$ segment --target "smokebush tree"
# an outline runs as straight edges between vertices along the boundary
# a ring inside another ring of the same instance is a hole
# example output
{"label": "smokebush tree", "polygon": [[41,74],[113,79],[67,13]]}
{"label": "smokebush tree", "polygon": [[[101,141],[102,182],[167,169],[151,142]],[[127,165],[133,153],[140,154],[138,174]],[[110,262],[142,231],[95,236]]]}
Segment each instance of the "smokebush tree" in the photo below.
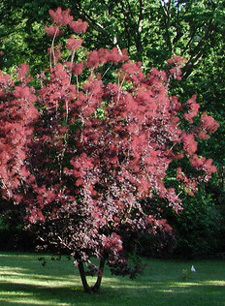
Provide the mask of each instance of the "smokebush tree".
{"label": "smokebush tree", "polygon": [[[129,263],[125,244],[136,231],[156,232],[160,229],[169,230],[161,216],[162,209],[167,205],[177,212],[183,208],[178,194],[185,192],[192,197],[197,191],[197,183],[208,181],[212,173],[217,171],[211,160],[197,155],[198,139],[209,139],[209,134],[216,131],[218,123],[206,113],[200,114],[196,96],[192,96],[183,106],[176,97],[169,95],[170,83],[172,79],[181,79],[180,67],[185,60],[176,56],[168,61],[168,71],[159,71],[154,68],[146,74],[142,71],[141,62],[132,62],[128,57],[125,50],[115,48],[111,50],[102,49],[84,52],[82,36],[89,24],[79,19],[75,21],[68,10],[49,10],[53,24],[45,27],[46,34],[53,38],[49,50],[50,66],[34,79],[29,74],[29,68],[27,64],[20,65],[14,78],[0,72],[0,115],[2,123],[0,127],[0,172],[2,196],[13,200],[24,214],[24,220],[31,226],[35,226],[44,245],[55,248],[60,252],[69,252],[74,258],[74,262],[78,267],[85,292],[97,292],[100,288],[105,262],[109,264],[112,274],[130,275],[133,279],[140,270],[140,266],[136,262],[132,267]],[[165,185],[169,175],[168,169],[173,162],[177,170],[174,188]],[[96,284],[91,288],[87,282],[84,266],[85,262],[89,268],[88,274],[97,275]],[[158,198],[158,209],[156,214],[149,214],[149,206],[154,199]],[[91,261],[93,256],[99,259],[99,267],[94,266]],[[73,33],[68,39],[62,36],[69,31]],[[187,174],[182,167],[183,163],[187,165]],[[31,87],[38,82],[39,88]]]}

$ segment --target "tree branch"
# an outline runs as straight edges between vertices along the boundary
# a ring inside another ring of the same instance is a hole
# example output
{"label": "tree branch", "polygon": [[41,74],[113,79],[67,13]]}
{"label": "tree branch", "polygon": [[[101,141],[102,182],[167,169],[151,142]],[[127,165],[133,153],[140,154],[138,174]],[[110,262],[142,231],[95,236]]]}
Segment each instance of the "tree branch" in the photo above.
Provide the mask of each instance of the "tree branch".
{"label": "tree branch", "polygon": [[165,27],[165,37],[167,46],[171,54],[172,54],[172,44],[170,35],[169,31],[170,25],[170,6],[171,2],[170,0],[168,4],[163,0],[162,0],[161,5],[161,9],[163,13],[164,17],[164,20],[162,19],[164,23]]}
{"label": "tree branch", "polygon": [[99,268],[99,272],[96,283],[95,284],[93,287],[93,291],[96,292],[98,292],[100,288],[103,275],[104,270],[105,260],[103,257],[100,261]]}
{"label": "tree branch", "polygon": [[87,282],[87,281],[84,268],[83,262],[79,262],[78,267],[81,279],[83,286],[85,292],[90,293],[91,291],[91,289]]}
{"label": "tree branch", "polygon": [[141,0],[139,0],[139,15],[137,27],[137,34],[136,45],[138,53],[141,53],[142,49],[142,42],[141,35],[142,31],[143,15],[143,1]]}
{"label": "tree branch", "polygon": [[197,62],[203,55],[203,47],[206,40],[207,42],[207,38],[214,33],[214,31],[211,27],[213,19],[212,18],[209,22],[209,24],[205,32],[205,34],[201,39],[195,48],[192,50],[190,59],[188,61],[183,69],[184,73],[182,79],[185,80],[187,79],[192,72],[193,68]]}
{"label": "tree branch", "polygon": [[80,0],[76,0],[75,3],[76,4],[72,6],[75,7],[76,7],[79,12],[86,18],[90,21],[96,30],[102,33],[107,34],[107,36],[109,36],[107,31],[105,29],[100,23],[96,21],[88,14],[86,12],[81,6],[81,2]]}

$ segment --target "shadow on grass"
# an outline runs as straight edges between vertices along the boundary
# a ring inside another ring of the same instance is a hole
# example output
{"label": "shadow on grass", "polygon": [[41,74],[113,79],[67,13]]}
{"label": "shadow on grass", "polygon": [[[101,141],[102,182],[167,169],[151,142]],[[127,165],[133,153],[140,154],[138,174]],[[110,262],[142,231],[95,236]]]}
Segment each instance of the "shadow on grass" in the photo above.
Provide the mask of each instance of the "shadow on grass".
{"label": "shadow on grass", "polygon": [[20,306],[27,305],[25,306],[36,305],[47,305],[51,306],[58,305],[63,305],[61,304],[67,305],[66,302],[67,298],[71,299],[76,292],[80,291],[82,294],[81,290],[73,290],[72,288],[60,287],[50,288],[38,285],[34,285],[17,283],[9,283],[5,284],[0,282],[0,306],[7,305],[16,305]]}
{"label": "shadow on grass", "polygon": [[222,285],[198,283],[162,282],[149,283],[135,286],[125,281],[121,281],[117,286],[114,282],[107,282],[107,286],[103,286],[102,291],[98,294],[88,294],[84,293],[81,287],[61,287],[59,286],[54,288],[37,285],[24,284],[18,283],[0,283],[0,306],[26,306],[30,305],[49,306],[53,306],[58,305],[62,306],[71,305],[88,305],[92,306],[97,305],[107,306],[114,305],[139,305],[144,306],[155,305],[172,305],[193,306],[197,305],[206,306],[225,306],[224,298],[225,294],[223,290]]}
{"label": "shadow on grass", "polygon": [[[225,306],[225,281],[222,274],[217,278],[218,274],[206,275],[204,271],[196,275],[192,278],[186,281],[182,279],[182,274],[175,273],[173,263],[166,263],[164,268],[161,261],[153,262],[154,269],[148,270],[136,280],[132,281],[126,278],[114,277],[108,277],[108,271],[103,281],[102,291],[98,294],[87,294],[83,292],[78,274],[76,274],[73,265],[67,261],[49,263],[46,267],[42,267],[36,256],[35,257],[27,256],[0,256],[0,306],[7,306],[97,306],[109,306],[114,305],[133,306],[137,305],[146,306]],[[180,273],[183,264],[178,267]],[[219,271],[219,265],[215,270]],[[225,268],[224,262],[222,268]],[[164,272],[157,272],[164,270]]]}

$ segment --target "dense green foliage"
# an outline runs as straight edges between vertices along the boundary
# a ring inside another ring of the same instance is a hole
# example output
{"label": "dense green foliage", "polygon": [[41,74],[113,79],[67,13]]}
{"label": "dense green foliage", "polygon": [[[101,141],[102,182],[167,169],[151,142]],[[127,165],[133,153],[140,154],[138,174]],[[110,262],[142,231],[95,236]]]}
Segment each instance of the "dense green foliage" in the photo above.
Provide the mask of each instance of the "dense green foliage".
{"label": "dense green foliage", "polygon": [[29,251],[35,249],[35,235],[29,231],[24,229],[24,225],[23,221],[22,216],[17,206],[14,205],[10,202],[5,201],[1,201],[0,216],[0,250],[12,250]]}
{"label": "dense green foliage", "polygon": [[185,258],[202,258],[217,253],[217,256],[224,256],[222,252],[225,248],[223,236],[224,234],[224,221],[221,214],[220,206],[214,204],[210,196],[206,194],[204,194],[200,191],[196,197],[184,201],[184,210],[177,216],[172,216],[168,218],[173,226],[177,240],[177,248],[174,255]]}

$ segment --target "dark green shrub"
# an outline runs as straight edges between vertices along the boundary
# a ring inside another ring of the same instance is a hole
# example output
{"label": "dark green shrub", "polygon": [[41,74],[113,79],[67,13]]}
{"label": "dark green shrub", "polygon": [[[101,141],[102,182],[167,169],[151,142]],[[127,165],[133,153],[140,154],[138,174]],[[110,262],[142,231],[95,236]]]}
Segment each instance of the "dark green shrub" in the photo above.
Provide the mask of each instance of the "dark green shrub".
{"label": "dark green shrub", "polygon": [[174,254],[176,256],[190,258],[200,258],[214,255],[218,252],[223,252],[223,238],[221,234],[223,230],[224,217],[221,213],[220,206],[213,203],[211,196],[204,192],[203,187],[196,196],[192,198],[188,197],[184,202],[184,210],[179,214],[168,217],[170,225],[173,227],[177,241],[177,247]]}
{"label": "dark green shrub", "polygon": [[18,250],[25,251],[29,251],[34,249],[34,245],[35,237],[34,233],[24,229],[24,225],[21,217],[18,211],[16,206],[14,206],[9,202],[3,201],[1,202],[0,221],[0,251]]}

